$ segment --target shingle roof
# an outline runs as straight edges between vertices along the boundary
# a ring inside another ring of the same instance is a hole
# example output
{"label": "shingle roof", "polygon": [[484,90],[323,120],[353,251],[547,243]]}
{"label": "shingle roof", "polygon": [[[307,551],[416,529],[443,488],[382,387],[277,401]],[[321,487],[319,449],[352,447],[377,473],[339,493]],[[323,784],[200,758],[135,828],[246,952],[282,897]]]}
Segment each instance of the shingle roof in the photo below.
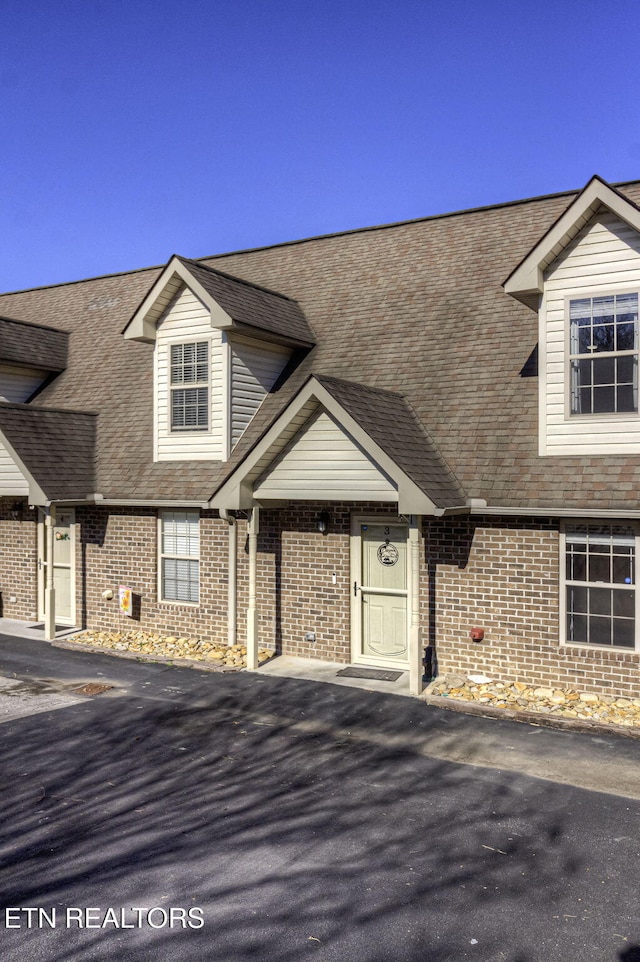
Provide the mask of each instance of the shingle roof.
{"label": "shingle roof", "polygon": [[0,316],[0,361],[10,362],[43,370],[58,372],[65,369],[67,362],[69,334],[65,331],[58,330],[45,326]]}
{"label": "shingle roof", "polygon": [[425,492],[438,507],[464,506],[466,499],[463,490],[434,443],[416,417],[404,397],[398,393],[365,386],[324,375],[317,375],[316,379],[357,422],[371,439]]}
{"label": "shingle roof", "polygon": [[235,277],[193,260],[178,257],[203,287],[237,323],[253,328],[274,333],[297,341],[304,345],[312,345],[315,340],[314,335],[299,304],[291,298]]}
{"label": "shingle roof", "polygon": [[[97,444],[97,490],[111,498],[207,499],[227,471],[312,373],[401,394],[469,498],[485,498],[491,505],[521,508],[623,509],[640,506],[640,456],[538,457],[538,381],[529,364],[538,340],[537,314],[505,294],[501,284],[576,195],[565,194],[210,258],[196,263],[284,294],[299,304],[318,342],[273,394],[267,397],[227,466],[211,462],[153,462],[153,346],[122,338],[120,332],[160,272],[159,268],[0,296],[0,313],[27,321],[45,323],[71,332],[69,366],[37,399],[34,404],[101,411]],[[640,183],[618,187],[634,203],[640,202]]]}
{"label": "shingle roof", "polygon": [[83,499],[95,492],[95,472],[94,453],[97,415],[90,413],[41,408],[31,405],[0,402],[0,430],[26,466],[49,500],[66,500]]}

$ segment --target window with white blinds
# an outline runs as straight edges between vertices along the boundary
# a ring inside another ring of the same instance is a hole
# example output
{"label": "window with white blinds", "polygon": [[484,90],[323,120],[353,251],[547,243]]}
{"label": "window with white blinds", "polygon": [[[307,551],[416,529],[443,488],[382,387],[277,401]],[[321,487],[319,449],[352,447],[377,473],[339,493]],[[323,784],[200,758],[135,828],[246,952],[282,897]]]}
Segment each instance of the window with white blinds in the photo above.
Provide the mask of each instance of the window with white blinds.
{"label": "window with white blinds", "polygon": [[201,431],[208,430],[209,424],[209,343],[205,341],[171,345],[170,371],[171,390],[171,431]]}
{"label": "window with white blinds", "polygon": [[199,517],[197,512],[177,511],[162,512],[160,519],[160,600],[182,602],[197,604],[199,600],[199,556],[200,550],[199,527]]}

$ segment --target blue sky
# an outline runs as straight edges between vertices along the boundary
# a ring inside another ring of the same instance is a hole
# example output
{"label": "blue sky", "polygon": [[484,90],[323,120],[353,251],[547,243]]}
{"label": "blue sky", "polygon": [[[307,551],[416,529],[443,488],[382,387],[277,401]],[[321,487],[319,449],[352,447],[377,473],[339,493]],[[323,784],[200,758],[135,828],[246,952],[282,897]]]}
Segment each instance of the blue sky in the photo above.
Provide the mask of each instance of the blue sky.
{"label": "blue sky", "polygon": [[174,252],[193,257],[581,187],[594,172],[613,182],[640,178],[640,79],[634,42],[640,30],[640,4],[635,0],[521,0],[181,0],[3,0],[0,39],[0,291],[14,290],[162,263]]}

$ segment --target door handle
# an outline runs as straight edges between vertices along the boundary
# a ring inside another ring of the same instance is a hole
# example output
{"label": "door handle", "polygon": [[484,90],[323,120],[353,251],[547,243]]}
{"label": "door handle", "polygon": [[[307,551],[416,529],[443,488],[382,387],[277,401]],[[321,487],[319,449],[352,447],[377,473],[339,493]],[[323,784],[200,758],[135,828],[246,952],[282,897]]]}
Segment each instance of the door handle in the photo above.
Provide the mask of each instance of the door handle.
{"label": "door handle", "polygon": [[357,583],[358,582],[354,581],[354,597],[357,597],[358,587]]}

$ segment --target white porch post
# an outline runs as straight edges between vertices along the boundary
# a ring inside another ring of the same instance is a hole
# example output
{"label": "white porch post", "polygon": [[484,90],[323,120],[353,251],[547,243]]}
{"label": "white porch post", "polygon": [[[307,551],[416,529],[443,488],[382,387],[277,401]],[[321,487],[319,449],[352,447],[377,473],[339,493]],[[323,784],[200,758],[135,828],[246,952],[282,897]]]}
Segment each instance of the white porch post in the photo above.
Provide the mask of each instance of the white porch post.
{"label": "white porch post", "polygon": [[258,614],[256,606],[257,558],[257,541],[259,530],[259,507],[255,506],[251,511],[248,529],[249,553],[249,594],[247,614],[247,635],[246,639],[247,655],[247,668],[252,671],[258,668]]}
{"label": "white porch post", "polygon": [[50,641],[55,639],[55,600],[54,577],[54,541],[55,505],[51,506],[45,509],[46,566],[45,575],[44,607],[45,617],[45,639]]}
{"label": "white porch post", "polygon": [[422,690],[422,680],[423,674],[421,632],[419,621],[420,599],[420,516],[411,516],[410,520],[409,533],[410,555],[410,593],[411,605],[409,651],[410,664],[409,673],[410,694],[420,694]]}
{"label": "white porch post", "polygon": [[228,643],[230,646],[236,643],[237,576],[237,525],[234,518],[228,525],[228,594],[227,617],[227,627]]}

